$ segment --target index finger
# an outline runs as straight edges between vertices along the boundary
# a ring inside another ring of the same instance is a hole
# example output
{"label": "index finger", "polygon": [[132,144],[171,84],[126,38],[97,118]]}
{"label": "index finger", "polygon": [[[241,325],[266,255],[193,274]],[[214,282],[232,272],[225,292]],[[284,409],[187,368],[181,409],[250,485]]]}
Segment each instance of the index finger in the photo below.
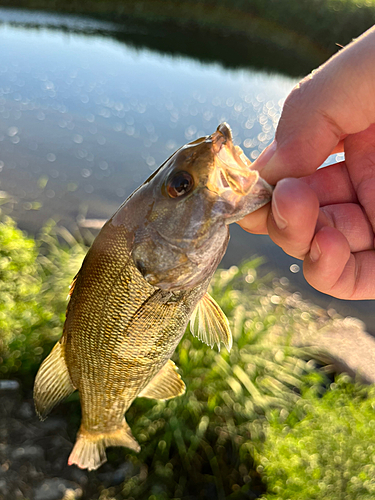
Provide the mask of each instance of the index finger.
{"label": "index finger", "polygon": [[254,168],[259,170],[264,178],[272,184],[285,177],[299,177],[307,175],[316,170],[348,134],[354,134],[368,128],[375,120],[375,67],[373,63],[375,56],[375,28],[372,28],[299,83],[293,90],[286,100],[277,130],[274,143],[254,162]]}

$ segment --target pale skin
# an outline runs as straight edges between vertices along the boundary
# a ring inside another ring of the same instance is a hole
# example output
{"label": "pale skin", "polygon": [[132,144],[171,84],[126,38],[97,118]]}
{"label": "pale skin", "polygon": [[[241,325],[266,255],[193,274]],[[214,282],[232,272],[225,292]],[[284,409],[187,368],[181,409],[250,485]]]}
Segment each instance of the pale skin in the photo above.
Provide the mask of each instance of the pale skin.
{"label": "pale skin", "polygon": [[[244,229],[255,234],[269,234],[273,241],[288,254],[304,261],[303,269],[306,280],[319,291],[341,299],[375,299],[375,37],[375,26],[337,54],[315,72],[304,79],[291,93],[286,100],[274,141],[255,162],[254,166],[265,180],[276,186],[272,203],[249,215],[239,222]],[[317,170],[329,154],[345,151],[345,161]]]}

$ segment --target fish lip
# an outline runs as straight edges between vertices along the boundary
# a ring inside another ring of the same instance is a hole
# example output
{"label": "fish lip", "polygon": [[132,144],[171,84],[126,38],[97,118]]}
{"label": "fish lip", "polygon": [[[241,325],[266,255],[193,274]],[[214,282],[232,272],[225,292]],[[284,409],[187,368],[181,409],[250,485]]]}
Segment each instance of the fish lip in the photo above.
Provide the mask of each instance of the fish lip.
{"label": "fish lip", "polygon": [[251,213],[265,205],[271,201],[274,189],[274,186],[271,185],[261,177],[259,175],[256,182],[253,186],[251,190],[251,196],[253,204],[250,213]]}
{"label": "fish lip", "polygon": [[259,198],[263,198],[266,199],[267,197],[268,201],[270,201],[272,197],[272,196],[275,186],[274,186],[270,184],[261,177],[259,175],[259,177],[255,185],[253,186],[252,193],[253,194]]}
{"label": "fish lip", "polygon": [[228,142],[232,145],[232,133],[229,125],[224,122],[219,125],[214,133],[209,136],[209,139],[212,143],[212,150],[214,154],[218,154],[224,145]]}

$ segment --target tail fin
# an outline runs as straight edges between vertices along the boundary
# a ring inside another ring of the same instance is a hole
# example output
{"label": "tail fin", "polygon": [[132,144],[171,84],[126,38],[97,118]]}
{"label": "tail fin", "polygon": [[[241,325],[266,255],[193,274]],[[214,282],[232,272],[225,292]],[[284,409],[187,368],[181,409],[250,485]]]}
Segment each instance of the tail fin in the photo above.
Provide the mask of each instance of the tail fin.
{"label": "tail fin", "polygon": [[124,446],[138,452],[140,451],[140,446],[133,436],[130,429],[124,418],[122,427],[113,431],[100,433],[90,432],[84,429],[82,425],[78,433],[76,442],[68,460],[68,465],[75,464],[82,469],[95,470],[107,461],[105,450],[106,446]]}

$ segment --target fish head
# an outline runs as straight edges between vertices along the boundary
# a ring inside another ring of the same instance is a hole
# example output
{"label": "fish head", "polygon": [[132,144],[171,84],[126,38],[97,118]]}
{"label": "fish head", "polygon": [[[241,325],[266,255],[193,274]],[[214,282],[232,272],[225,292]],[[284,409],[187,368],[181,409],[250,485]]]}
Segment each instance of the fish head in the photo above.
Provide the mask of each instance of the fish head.
{"label": "fish head", "polygon": [[224,253],[229,239],[228,224],[239,220],[269,202],[272,195],[272,187],[260,177],[257,171],[251,169],[250,162],[239,147],[234,145],[230,128],[226,123],[222,123],[213,134],[199,139],[187,144],[175,152],[128,200],[114,217],[113,224],[125,223],[133,235],[132,254],[135,265],[149,283],[164,290],[174,290],[189,289],[202,282],[214,272]]}

